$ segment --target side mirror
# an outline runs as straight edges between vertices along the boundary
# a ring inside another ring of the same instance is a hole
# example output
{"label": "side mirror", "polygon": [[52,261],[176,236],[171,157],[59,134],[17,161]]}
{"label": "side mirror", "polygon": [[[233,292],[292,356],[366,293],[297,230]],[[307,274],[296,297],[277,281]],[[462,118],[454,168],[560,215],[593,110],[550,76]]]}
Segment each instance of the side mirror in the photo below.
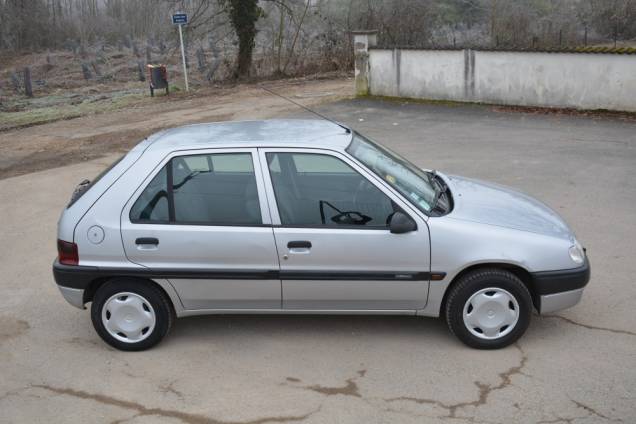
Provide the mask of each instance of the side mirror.
{"label": "side mirror", "polygon": [[411,232],[417,230],[417,224],[408,216],[402,212],[396,211],[391,216],[389,223],[389,228],[391,233],[396,234],[401,234]]}

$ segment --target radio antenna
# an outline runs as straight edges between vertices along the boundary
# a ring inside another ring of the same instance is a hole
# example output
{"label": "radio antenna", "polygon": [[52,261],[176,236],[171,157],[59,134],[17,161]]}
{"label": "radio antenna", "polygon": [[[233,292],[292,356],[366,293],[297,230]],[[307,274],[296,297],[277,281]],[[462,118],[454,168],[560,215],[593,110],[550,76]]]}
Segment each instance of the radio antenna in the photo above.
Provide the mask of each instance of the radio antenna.
{"label": "radio antenna", "polygon": [[334,120],[329,118],[324,115],[309,108],[276,92],[261,85],[259,85],[259,89],[260,88],[269,93],[285,100],[307,111],[316,115],[321,118],[341,127],[348,133],[351,133],[351,129],[340,123]]}

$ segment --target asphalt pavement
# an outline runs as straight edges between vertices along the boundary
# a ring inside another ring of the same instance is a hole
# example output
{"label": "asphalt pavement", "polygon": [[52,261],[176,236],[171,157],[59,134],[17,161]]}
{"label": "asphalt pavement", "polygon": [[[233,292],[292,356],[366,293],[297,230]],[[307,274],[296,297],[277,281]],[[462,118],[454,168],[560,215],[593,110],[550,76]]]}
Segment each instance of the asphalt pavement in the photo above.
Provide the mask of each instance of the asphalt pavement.
{"label": "asphalt pavement", "polygon": [[588,249],[593,275],[579,306],[544,318],[534,315],[528,332],[517,344],[496,352],[468,349],[452,336],[441,320],[415,317],[359,316],[210,316],[179,319],[170,335],[158,346],[146,352],[127,353],[114,350],[101,341],[91,326],[89,313],[67,305],[52,281],[51,263],[55,255],[56,222],[76,183],[107,166],[112,157],[0,180],[0,422],[197,423],[247,424],[286,423],[540,423],[569,423],[636,422],[636,264],[636,123],[602,118],[498,112],[489,107],[387,102],[372,99],[342,101],[321,106],[320,112],[350,125],[411,159],[416,165],[517,187],[540,199],[562,214]]}

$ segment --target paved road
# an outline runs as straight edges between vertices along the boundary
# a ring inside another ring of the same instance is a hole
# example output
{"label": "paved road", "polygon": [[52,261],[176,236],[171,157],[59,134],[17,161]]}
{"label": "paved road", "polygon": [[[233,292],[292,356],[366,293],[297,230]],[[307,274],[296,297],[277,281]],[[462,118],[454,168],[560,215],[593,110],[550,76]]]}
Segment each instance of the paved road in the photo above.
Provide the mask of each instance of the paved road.
{"label": "paved road", "polygon": [[431,422],[558,423],[636,422],[636,262],[633,257],[636,237],[636,124],[618,121],[494,112],[484,107],[386,103],[368,100],[340,102],[322,107],[321,111],[352,125],[406,155],[419,165],[516,186],[540,198],[564,215],[589,250],[594,272],[581,304],[554,317],[534,317],[529,330],[517,345],[498,351],[474,351],[460,344],[439,320],[410,317],[217,316],[180,319],[169,337],[155,349],[141,353],[122,353],[105,346],[92,329],[88,313],[68,306],[54,287],[49,267],[55,251],[55,222],[75,183],[104,167],[110,158],[59,168],[0,181],[0,294],[0,422],[86,422],[263,424],[268,423],[426,423]]}

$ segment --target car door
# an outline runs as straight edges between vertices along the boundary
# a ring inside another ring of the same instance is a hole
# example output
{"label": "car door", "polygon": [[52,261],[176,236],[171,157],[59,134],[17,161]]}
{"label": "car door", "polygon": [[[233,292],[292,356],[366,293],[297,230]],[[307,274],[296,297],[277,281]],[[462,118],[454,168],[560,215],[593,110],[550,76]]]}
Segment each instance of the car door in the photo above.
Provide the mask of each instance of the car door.
{"label": "car door", "polygon": [[146,274],[151,277],[168,279],[177,291],[185,309],[281,309],[281,291],[278,260],[256,149],[216,149],[206,151],[177,152],[166,158],[146,180],[124,208],[121,217],[121,232],[126,255],[130,261],[147,267]]}
{"label": "car door", "polygon": [[[423,308],[427,301],[430,267],[429,234],[425,220],[419,216],[397,195],[371,178],[369,173],[346,156],[337,152],[317,149],[259,149],[281,268],[283,309],[335,310],[411,310]],[[417,230],[403,234],[392,234],[388,228],[388,220],[395,211],[406,213],[417,223]]]}

